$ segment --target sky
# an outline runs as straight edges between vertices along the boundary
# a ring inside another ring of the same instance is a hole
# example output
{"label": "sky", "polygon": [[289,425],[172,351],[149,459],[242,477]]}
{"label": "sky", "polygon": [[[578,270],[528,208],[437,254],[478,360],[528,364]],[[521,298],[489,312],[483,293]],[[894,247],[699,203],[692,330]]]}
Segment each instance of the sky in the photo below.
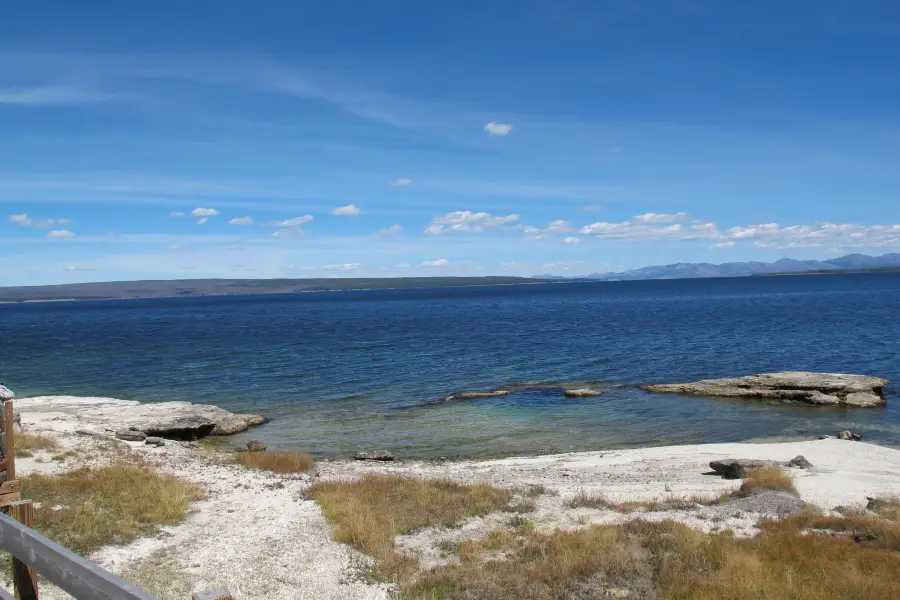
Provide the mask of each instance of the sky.
{"label": "sky", "polygon": [[83,2],[4,0],[0,10],[0,286],[139,279],[584,274],[679,262],[822,259],[843,254],[900,252],[900,3],[895,1],[567,0],[412,0]]}

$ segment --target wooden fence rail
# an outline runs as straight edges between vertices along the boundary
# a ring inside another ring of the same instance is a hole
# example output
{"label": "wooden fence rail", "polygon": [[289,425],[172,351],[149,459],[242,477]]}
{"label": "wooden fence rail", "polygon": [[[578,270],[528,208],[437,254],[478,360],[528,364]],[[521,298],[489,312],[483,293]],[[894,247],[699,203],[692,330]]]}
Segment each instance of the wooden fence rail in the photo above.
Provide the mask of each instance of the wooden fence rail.
{"label": "wooden fence rail", "polygon": [[[13,581],[15,596],[0,587],[0,600],[38,600],[37,574],[39,574],[79,600],[158,600],[155,596],[111,573],[94,563],[41,535],[31,528],[34,511],[33,502],[20,500],[20,482],[15,478],[14,413],[12,400],[6,400],[0,408],[0,507],[9,514],[0,511],[0,549],[12,554]],[[231,594],[223,588],[193,594],[193,600],[232,600]]]}

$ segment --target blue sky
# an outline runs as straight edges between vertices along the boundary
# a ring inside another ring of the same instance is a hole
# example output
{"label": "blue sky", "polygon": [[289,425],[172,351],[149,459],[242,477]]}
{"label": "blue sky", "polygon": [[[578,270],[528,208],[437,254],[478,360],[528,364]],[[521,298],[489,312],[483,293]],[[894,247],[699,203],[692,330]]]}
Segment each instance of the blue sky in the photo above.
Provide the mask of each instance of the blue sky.
{"label": "blue sky", "polygon": [[567,1],[357,1],[96,2],[16,1],[0,6],[0,286],[150,278],[584,274],[682,261],[770,260],[900,251],[900,6],[897,2]]}

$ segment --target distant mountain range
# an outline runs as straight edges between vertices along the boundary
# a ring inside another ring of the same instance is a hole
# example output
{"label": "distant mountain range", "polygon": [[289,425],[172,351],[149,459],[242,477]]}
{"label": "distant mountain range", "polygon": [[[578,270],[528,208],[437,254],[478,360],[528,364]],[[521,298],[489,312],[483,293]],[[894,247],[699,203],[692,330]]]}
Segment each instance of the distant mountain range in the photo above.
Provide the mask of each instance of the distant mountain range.
{"label": "distant mountain range", "polygon": [[[771,263],[759,262],[735,262],[718,264],[702,263],[680,263],[658,266],[653,266],[617,273],[594,273],[586,276],[587,279],[613,281],[628,280],[697,278],[720,277],[735,277],[783,273],[814,272],[868,269],[877,269],[891,267],[900,267],[900,253],[893,253],[876,257],[859,254],[852,254],[825,261],[782,259]],[[549,277],[542,275],[536,278],[543,279]]]}

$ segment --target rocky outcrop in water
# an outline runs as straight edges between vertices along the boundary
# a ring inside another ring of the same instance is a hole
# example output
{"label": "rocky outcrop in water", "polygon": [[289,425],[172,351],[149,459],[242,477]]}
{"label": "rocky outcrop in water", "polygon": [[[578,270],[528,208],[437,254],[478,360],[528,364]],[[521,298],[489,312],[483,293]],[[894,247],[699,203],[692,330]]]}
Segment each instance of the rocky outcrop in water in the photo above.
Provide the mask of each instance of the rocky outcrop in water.
{"label": "rocky outcrop in water", "polygon": [[585,397],[594,397],[601,396],[603,392],[599,390],[592,389],[586,388],[582,388],[578,389],[566,389],[564,393],[566,397],[584,398]]}
{"label": "rocky outcrop in water", "polygon": [[652,392],[679,393],[700,396],[776,399],[788,402],[800,402],[817,405],[841,405],[857,407],[872,407],[883,406],[886,402],[882,389],[890,382],[886,379],[860,375],[805,372],[782,372],[733,378],[703,380],[691,383],[653,385],[643,386],[645,390]]}
{"label": "rocky outcrop in water", "polygon": [[26,419],[58,430],[101,432],[137,431],[149,436],[182,440],[195,440],[211,435],[227,435],[244,431],[250,427],[264,422],[264,418],[257,415],[236,414],[215,406],[182,402],[142,403],[118,399],[64,396],[45,396],[17,400],[17,406],[25,415]]}
{"label": "rocky outcrop in water", "polygon": [[446,398],[447,401],[458,400],[463,400],[480,399],[506,396],[511,393],[509,390],[496,390],[492,391],[459,392]]}

